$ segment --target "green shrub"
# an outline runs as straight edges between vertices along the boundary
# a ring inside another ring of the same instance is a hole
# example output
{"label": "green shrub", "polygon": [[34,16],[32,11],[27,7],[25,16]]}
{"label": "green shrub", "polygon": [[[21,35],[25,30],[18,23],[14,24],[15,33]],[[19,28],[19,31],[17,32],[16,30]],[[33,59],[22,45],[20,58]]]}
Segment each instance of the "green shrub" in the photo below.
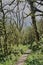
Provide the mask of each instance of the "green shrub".
{"label": "green shrub", "polygon": [[25,63],[25,65],[43,65],[43,54],[39,53],[34,53],[36,54],[33,53],[29,55]]}

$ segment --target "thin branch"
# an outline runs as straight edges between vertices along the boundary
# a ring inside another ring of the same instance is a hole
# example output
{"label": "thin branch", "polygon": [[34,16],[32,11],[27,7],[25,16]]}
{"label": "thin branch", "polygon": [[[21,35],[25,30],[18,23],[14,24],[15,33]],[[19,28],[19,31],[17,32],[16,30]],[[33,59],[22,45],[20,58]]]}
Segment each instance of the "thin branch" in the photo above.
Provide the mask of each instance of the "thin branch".
{"label": "thin branch", "polygon": [[35,11],[37,11],[43,13],[43,11],[42,11],[35,7],[33,7]]}
{"label": "thin branch", "polygon": [[16,4],[13,9],[9,10],[5,9],[3,10],[8,10],[4,13],[7,14],[9,12],[13,12],[14,8],[18,5]]}
{"label": "thin branch", "polygon": [[37,16],[43,16],[43,14],[36,14],[38,15],[34,15]]}
{"label": "thin branch", "polygon": [[43,6],[43,3],[39,2],[35,2],[37,3]]}
{"label": "thin branch", "polygon": [[30,17],[32,13],[27,14],[25,13],[27,16],[24,17],[24,19],[28,17],[29,15]]}

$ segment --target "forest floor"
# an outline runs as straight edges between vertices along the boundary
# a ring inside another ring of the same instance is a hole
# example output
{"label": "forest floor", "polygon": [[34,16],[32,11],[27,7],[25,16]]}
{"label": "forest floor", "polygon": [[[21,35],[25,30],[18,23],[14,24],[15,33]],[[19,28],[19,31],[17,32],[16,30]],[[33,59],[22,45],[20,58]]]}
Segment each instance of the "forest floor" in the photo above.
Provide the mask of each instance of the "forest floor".
{"label": "forest floor", "polygon": [[31,52],[31,50],[27,50],[18,60],[15,65],[24,65],[25,62],[27,57]]}

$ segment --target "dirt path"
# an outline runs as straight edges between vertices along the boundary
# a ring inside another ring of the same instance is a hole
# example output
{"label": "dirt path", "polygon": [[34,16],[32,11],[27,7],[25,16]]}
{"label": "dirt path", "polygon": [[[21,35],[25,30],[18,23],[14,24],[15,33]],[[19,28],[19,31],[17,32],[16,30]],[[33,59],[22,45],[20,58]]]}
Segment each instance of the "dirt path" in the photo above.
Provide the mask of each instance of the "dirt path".
{"label": "dirt path", "polygon": [[24,65],[24,63],[29,53],[30,55],[31,51],[32,50],[27,50],[29,51],[25,51],[27,52],[23,54],[20,58],[15,65]]}

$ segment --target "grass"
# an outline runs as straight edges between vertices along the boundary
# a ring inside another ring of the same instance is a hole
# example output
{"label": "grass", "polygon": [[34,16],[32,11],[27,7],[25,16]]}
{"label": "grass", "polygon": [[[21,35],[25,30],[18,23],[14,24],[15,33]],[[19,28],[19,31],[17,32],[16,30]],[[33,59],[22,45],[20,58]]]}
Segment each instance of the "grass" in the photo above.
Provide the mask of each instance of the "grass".
{"label": "grass", "polygon": [[16,45],[13,47],[13,51],[15,51],[15,50],[20,52],[17,54],[12,54],[8,56],[4,62],[3,63],[3,59],[1,63],[0,61],[0,65],[15,65],[15,64],[19,58],[22,54],[23,53],[28,49],[28,45],[25,45],[19,44],[18,48]]}
{"label": "grass", "polygon": [[28,56],[26,61],[24,65],[43,65],[43,53],[39,52],[34,52],[36,53],[32,53]]}

